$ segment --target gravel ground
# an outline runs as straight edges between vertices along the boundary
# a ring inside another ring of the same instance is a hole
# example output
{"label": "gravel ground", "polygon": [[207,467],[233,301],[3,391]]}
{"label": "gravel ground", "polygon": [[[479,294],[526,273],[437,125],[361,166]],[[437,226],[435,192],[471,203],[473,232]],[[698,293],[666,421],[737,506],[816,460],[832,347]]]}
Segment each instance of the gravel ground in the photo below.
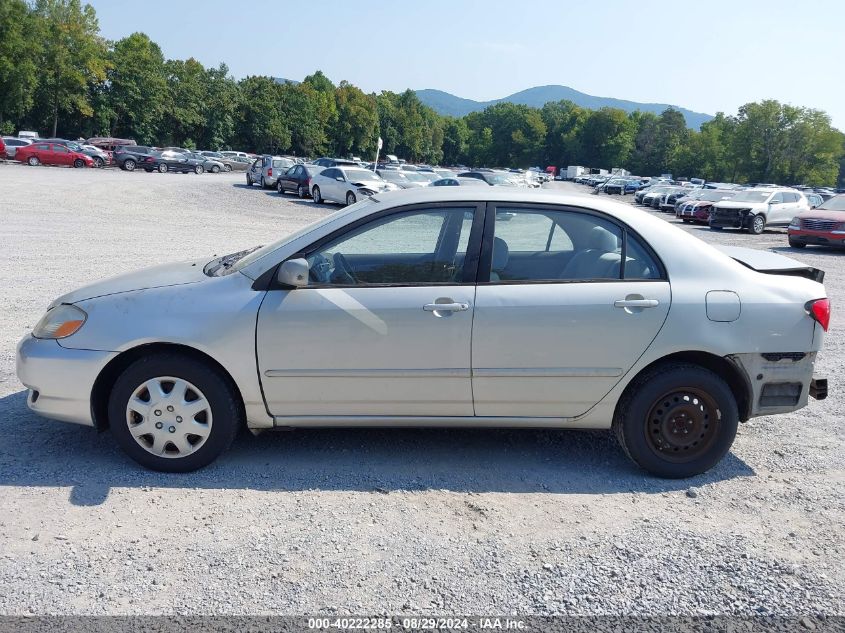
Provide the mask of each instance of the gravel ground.
{"label": "gravel ground", "polygon": [[[710,473],[684,482],[661,481],[637,472],[606,433],[463,430],[309,430],[240,437],[231,451],[209,468],[187,476],[145,472],[120,454],[109,435],[31,415],[14,374],[14,347],[56,295],[92,280],[159,262],[230,252],[275,238],[334,209],[243,186],[243,175],[167,175],[1,165],[0,282],[6,303],[0,327],[0,614],[249,614],[438,613],[669,615],[841,615],[845,613],[845,499],[841,493],[845,468],[842,375],[845,321],[837,314],[845,289],[844,254],[811,249],[793,255],[827,271],[826,287],[838,307],[817,371],[831,377],[831,396],[795,414],[756,419],[743,426],[729,456]],[[784,231],[771,231],[760,237],[684,227],[705,240],[787,251]]]}

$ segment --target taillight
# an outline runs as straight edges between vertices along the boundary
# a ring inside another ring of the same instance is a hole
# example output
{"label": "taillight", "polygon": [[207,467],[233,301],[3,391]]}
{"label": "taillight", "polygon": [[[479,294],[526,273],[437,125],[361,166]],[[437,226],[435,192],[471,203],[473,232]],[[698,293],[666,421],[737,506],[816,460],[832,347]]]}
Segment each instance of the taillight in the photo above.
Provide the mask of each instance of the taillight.
{"label": "taillight", "polygon": [[268,177],[272,177],[273,173],[273,172],[272,168],[269,168],[268,171]]}
{"label": "taillight", "polygon": [[820,324],[826,333],[828,330],[830,318],[830,302],[828,298],[809,301],[804,305],[807,312],[814,320]]}

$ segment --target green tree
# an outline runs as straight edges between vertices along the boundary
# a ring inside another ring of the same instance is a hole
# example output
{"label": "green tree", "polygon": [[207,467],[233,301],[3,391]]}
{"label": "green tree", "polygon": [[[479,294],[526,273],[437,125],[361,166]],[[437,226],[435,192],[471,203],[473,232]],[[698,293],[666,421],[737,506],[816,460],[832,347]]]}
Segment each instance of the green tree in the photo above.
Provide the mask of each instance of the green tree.
{"label": "green tree", "polygon": [[115,43],[111,58],[111,68],[108,74],[109,84],[109,100],[112,113],[111,132],[116,136],[134,138],[138,143],[153,144],[159,138],[159,129],[165,113],[168,90],[164,59],[161,49],[143,33],[134,33]]}
{"label": "green tree", "polygon": [[42,39],[43,45],[40,56],[39,69],[41,76],[42,104],[45,108],[45,118],[52,126],[52,135],[56,136],[60,114],[77,112],[85,116],[94,115],[89,98],[89,84],[105,80],[107,67],[105,43],[99,36],[97,19],[94,9],[89,5],[82,6],[80,0],[36,0],[34,11],[41,23],[32,36]]}
{"label": "green tree", "polygon": [[277,153],[288,148],[291,143],[291,131],[284,118],[281,108],[281,87],[273,78],[260,76],[251,76],[239,82],[241,97],[239,116],[236,132],[244,146],[252,151],[263,153]]}
{"label": "green tree", "polygon": [[581,159],[582,149],[580,145],[580,130],[589,116],[589,111],[581,108],[569,100],[546,103],[540,111],[541,116],[547,130],[543,151],[543,165],[554,165],[560,167],[575,164]]}
{"label": "green tree", "polygon": [[378,115],[375,97],[365,94],[358,88],[343,80],[335,91],[337,118],[334,124],[332,138],[336,155],[341,156],[347,156],[353,154],[367,156],[374,155],[377,141]]}
{"label": "green tree", "polygon": [[205,136],[205,127],[208,116],[208,78],[205,67],[193,58],[186,60],[169,60],[163,65],[167,84],[167,100],[165,101],[163,129],[165,133],[162,137],[165,143],[181,146],[195,142]]}
{"label": "green tree", "polygon": [[581,162],[588,166],[608,168],[620,167],[626,165],[634,146],[635,125],[623,110],[606,107],[591,113],[581,130],[579,137],[583,149]]}
{"label": "green tree", "polygon": [[32,34],[36,31],[36,21],[25,0],[0,0],[0,128],[8,127],[7,133],[12,133],[15,122],[21,121],[31,109],[34,103],[39,74],[38,61],[42,53],[42,42],[40,38],[33,38]]}
{"label": "green tree", "polygon": [[454,165],[462,163],[467,160],[468,140],[469,142],[470,132],[465,120],[447,117],[444,123],[442,150],[443,155],[442,160],[447,165]]}
{"label": "green tree", "polygon": [[229,70],[227,66],[221,63],[217,68],[206,68],[206,124],[203,130],[203,136],[197,140],[202,147],[216,150],[228,145],[233,139],[235,131],[235,121],[239,103],[239,91],[237,83],[229,75]]}

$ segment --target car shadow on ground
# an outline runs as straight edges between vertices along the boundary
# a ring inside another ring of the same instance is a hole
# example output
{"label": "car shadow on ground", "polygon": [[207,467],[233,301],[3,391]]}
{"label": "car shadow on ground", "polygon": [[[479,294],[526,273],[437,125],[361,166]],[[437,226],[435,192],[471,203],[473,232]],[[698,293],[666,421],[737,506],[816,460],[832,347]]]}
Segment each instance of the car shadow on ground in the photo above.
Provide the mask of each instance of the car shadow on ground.
{"label": "car shadow on ground", "polygon": [[804,248],[799,248],[788,246],[781,246],[771,247],[770,250],[791,255],[811,254],[815,256],[825,256],[829,258],[841,258],[843,253],[845,253],[845,247],[835,246],[817,246],[809,245]]}
{"label": "car shadow on ground", "polygon": [[0,398],[0,486],[71,487],[70,503],[83,506],[103,504],[113,487],[219,488],[270,491],[334,490],[380,492],[440,490],[481,493],[489,492],[567,494],[661,493],[754,475],[752,468],[731,453],[707,474],[684,480],[664,480],[649,476],[628,461],[609,432],[592,431],[475,429],[314,429],[267,432],[256,437],[246,431],[237,438],[232,448],[208,468],[189,474],[160,474],[139,467],[122,453],[109,434],[71,424],[42,419],[28,410],[23,391]]}

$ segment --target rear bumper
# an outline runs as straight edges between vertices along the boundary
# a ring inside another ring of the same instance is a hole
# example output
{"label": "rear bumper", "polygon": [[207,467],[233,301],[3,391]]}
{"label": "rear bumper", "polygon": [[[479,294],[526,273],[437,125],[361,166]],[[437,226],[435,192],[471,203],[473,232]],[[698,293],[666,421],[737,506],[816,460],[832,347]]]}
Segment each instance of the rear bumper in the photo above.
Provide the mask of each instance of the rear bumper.
{"label": "rear bumper", "polygon": [[814,378],[813,374],[816,352],[782,352],[780,353],[749,353],[732,355],[727,357],[741,368],[746,375],[751,397],[749,417],[791,412],[806,407],[809,395],[822,400],[827,394],[827,381],[823,378]]}

